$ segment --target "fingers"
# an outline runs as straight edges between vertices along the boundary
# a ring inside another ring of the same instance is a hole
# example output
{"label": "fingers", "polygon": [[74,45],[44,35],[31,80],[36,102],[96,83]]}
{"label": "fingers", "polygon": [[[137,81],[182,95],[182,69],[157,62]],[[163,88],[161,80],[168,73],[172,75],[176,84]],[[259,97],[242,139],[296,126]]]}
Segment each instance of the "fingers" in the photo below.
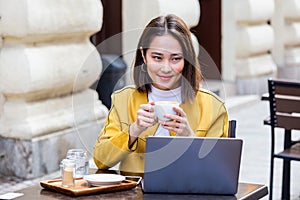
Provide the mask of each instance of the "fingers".
{"label": "fingers", "polygon": [[139,115],[137,121],[138,121],[138,125],[141,126],[146,127],[153,126],[156,122],[156,121],[154,117],[147,117]]}
{"label": "fingers", "polygon": [[190,127],[185,113],[181,108],[175,107],[174,108],[175,112],[176,110],[177,115],[165,114],[167,115],[163,116],[171,120],[165,121],[163,121],[159,120],[159,122],[162,126],[164,128],[168,130],[176,132],[177,135],[180,136],[194,136],[194,134]]}
{"label": "fingers", "polygon": [[172,130],[176,129],[180,130],[178,129],[185,129],[188,125],[187,119],[185,118],[179,117],[175,117],[178,119],[174,120],[164,121],[159,121],[159,122],[164,128]]}
{"label": "fingers", "polygon": [[183,122],[173,121],[164,121],[166,122],[160,121],[160,122],[163,128],[167,129],[167,130],[176,132],[176,135],[179,136],[194,136],[194,132],[191,129],[188,122],[185,120],[181,121]]}
{"label": "fingers", "polygon": [[152,104],[152,102],[148,104],[141,104],[139,108],[139,110],[144,110],[145,111],[152,112],[153,114],[154,110],[154,104]]}
{"label": "fingers", "polygon": [[138,125],[144,127],[148,127],[153,126],[156,122],[157,124],[157,120],[154,114],[154,104],[148,103],[150,104],[144,104],[140,105],[140,106],[137,112],[137,121]]}
{"label": "fingers", "polygon": [[178,107],[174,107],[173,109],[177,114],[178,115],[182,117],[186,117],[186,115],[182,108]]}
{"label": "fingers", "polygon": [[170,119],[170,121],[175,121],[179,123],[182,123],[186,121],[187,123],[187,118],[185,112],[181,109],[183,108],[178,107],[174,107],[173,110],[177,113],[176,115],[170,114],[165,114],[164,117]]}

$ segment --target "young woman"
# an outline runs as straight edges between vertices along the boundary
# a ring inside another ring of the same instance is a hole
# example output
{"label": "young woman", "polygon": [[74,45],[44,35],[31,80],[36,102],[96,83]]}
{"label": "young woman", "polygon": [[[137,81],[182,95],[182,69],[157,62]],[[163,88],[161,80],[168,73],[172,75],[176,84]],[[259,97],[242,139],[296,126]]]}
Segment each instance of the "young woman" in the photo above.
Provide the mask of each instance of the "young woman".
{"label": "young woman", "polygon": [[[135,86],[129,86],[115,92],[112,96],[112,106],[100,135],[96,142],[94,149],[94,160],[99,169],[107,169],[120,163],[119,168],[121,172],[143,173],[144,167],[144,158],[146,137],[156,135],[200,137],[228,137],[228,114],[223,102],[210,92],[199,88],[201,77],[200,67],[193,46],[190,32],[183,20],[174,15],[156,17],[147,25],[142,34],[137,47],[133,74]],[[180,107],[174,107],[175,115],[165,115],[170,121],[159,121],[154,114],[154,104],[158,101],[176,101],[180,103]]]}

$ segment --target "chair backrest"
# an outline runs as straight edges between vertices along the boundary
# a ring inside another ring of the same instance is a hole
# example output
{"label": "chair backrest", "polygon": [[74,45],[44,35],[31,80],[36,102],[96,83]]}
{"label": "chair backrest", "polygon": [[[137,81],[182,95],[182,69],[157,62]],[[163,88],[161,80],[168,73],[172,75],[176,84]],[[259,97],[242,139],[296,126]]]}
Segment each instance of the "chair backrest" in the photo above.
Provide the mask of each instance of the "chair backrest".
{"label": "chair backrest", "polygon": [[269,79],[268,82],[269,97],[270,105],[270,125],[274,127],[278,127],[283,128],[287,130],[293,130],[291,129],[300,130],[300,82],[295,82],[288,80],[275,80]]}
{"label": "chair backrest", "polygon": [[233,138],[237,137],[236,136],[236,120],[229,120],[228,136],[228,137]]}

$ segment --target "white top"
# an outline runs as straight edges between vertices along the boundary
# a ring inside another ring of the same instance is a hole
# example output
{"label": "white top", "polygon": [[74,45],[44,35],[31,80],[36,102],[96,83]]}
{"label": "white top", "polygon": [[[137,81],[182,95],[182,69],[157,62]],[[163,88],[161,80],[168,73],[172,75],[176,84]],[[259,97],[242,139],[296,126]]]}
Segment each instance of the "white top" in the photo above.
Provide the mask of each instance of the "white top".
{"label": "white top", "polygon": [[[155,88],[152,84],[151,87],[152,93],[151,91],[148,95],[148,102],[167,101],[177,101],[180,105],[182,101],[181,98],[181,87],[176,88],[172,90],[161,90],[157,88]],[[169,131],[161,127],[163,126],[159,125],[154,135],[157,136],[170,136],[170,135]]]}

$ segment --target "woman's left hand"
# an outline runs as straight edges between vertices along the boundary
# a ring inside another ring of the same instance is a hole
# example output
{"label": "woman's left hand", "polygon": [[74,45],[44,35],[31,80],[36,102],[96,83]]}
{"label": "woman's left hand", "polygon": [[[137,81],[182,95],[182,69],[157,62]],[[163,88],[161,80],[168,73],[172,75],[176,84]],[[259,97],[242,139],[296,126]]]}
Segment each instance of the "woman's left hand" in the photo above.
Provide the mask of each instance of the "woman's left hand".
{"label": "woman's left hand", "polygon": [[168,121],[163,121],[159,120],[159,122],[162,126],[164,128],[168,130],[176,132],[176,135],[179,136],[194,136],[194,133],[191,128],[187,119],[186,114],[180,107],[173,107],[174,111],[176,111],[177,115],[170,114],[166,114],[164,117],[171,119]]}

